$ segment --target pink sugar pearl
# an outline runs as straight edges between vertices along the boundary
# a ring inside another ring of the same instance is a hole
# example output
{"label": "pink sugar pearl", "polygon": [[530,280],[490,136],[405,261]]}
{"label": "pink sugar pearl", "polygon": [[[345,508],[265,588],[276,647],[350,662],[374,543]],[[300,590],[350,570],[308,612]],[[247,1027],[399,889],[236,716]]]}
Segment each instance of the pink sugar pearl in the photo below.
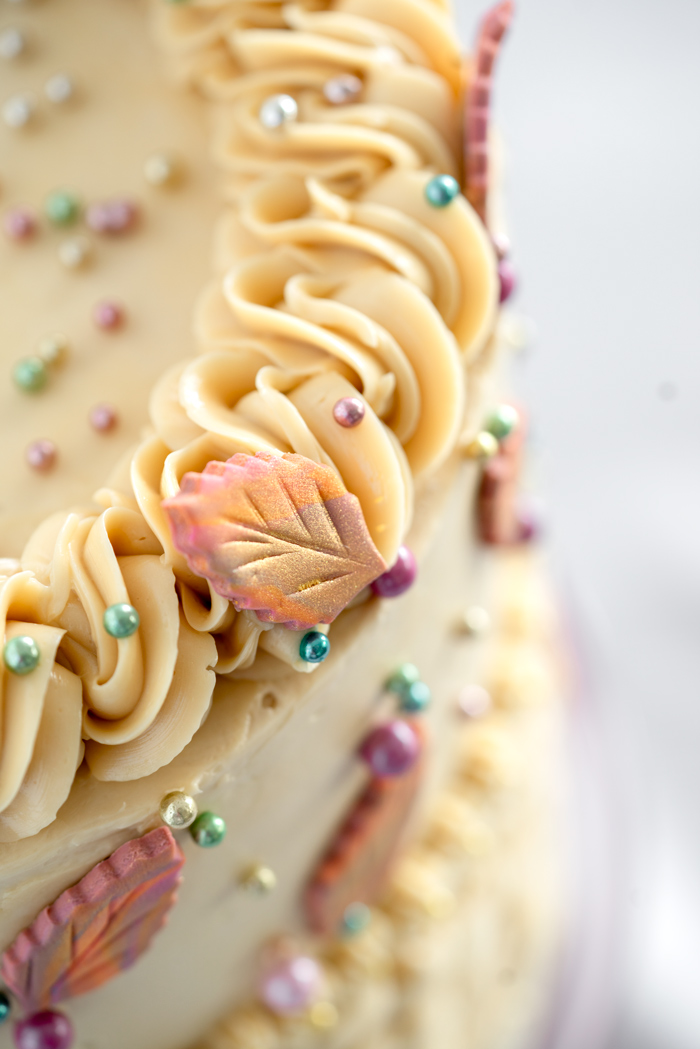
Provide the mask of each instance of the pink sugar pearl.
{"label": "pink sugar pearl", "polygon": [[407,721],[397,719],[381,725],[374,729],[366,736],[359,749],[360,757],[368,764],[374,775],[380,778],[389,778],[403,775],[411,768],[419,756],[421,747],[420,740],[415,730]]}
{"label": "pink sugar pearl", "polygon": [[282,1016],[293,1016],[305,1012],[319,994],[321,983],[321,970],[319,964],[313,958],[303,955],[298,955],[294,957],[281,960],[266,970],[259,984],[259,993],[262,1000],[273,1013]]}
{"label": "pink sugar pearl", "polygon": [[25,454],[27,462],[32,469],[41,472],[45,472],[51,469],[55,464],[57,453],[56,445],[51,440],[45,439],[41,439],[33,442],[27,446]]}
{"label": "pink sugar pearl", "polygon": [[14,1039],[17,1049],[70,1049],[74,1036],[72,1024],[66,1015],[54,1010],[44,1010],[33,1014],[15,1024]]}
{"label": "pink sugar pearl", "polygon": [[94,232],[102,234],[118,234],[129,231],[136,223],[138,216],[138,208],[135,202],[126,198],[119,198],[91,204],[86,211],[86,221],[89,228]]}
{"label": "pink sugar pearl", "polygon": [[354,397],[346,397],[337,401],[333,409],[333,415],[336,422],[340,425],[346,428],[352,428],[358,425],[363,419],[366,411],[364,402],[360,398]]}
{"label": "pink sugar pearl", "polygon": [[499,299],[500,303],[506,302],[511,296],[515,290],[517,282],[514,268],[508,259],[502,258],[498,264],[498,275],[500,282],[500,292]]}
{"label": "pink sugar pearl", "polygon": [[30,239],[36,232],[37,224],[35,215],[28,209],[21,207],[15,207],[8,210],[3,217],[3,227],[6,234],[11,240],[18,241],[22,241]]}
{"label": "pink sugar pearl", "polygon": [[470,718],[477,718],[482,716],[490,709],[492,702],[489,692],[483,687],[477,684],[468,684],[461,689],[458,696],[458,707],[463,715]]}
{"label": "pink sugar pearl", "polygon": [[117,414],[115,409],[111,406],[107,404],[98,404],[92,408],[89,414],[89,420],[92,427],[99,432],[107,432],[114,428],[117,422]]}
{"label": "pink sugar pearl", "polygon": [[397,558],[393,566],[372,582],[371,588],[378,596],[388,598],[399,596],[409,589],[415,580],[417,573],[417,565],[414,556],[408,547],[402,546],[398,550]]}
{"label": "pink sugar pearl", "polygon": [[93,320],[97,327],[103,330],[109,331],[117,329],[124,323],[124,312],[122,307],[116,302],[109,300],[104,300],[97,303],[93,311]]}

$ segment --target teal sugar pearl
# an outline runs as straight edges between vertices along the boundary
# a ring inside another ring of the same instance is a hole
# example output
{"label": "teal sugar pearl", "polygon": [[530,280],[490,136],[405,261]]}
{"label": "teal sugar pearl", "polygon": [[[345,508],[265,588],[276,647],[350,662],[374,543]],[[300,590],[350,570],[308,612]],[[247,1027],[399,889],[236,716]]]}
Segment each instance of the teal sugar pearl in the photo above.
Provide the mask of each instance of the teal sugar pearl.
{"label": "teal sugar pearl", "polygon": [[299,652],[300,656],[303,661],[316,664],[325,660],[330,652],[330,641],[326,635],[318,631],[309,631],[302,637],[299,648]]}
{"label": "teal sugar pearl", "polygon": [[400,708],[403,712],[410,713],[422,713],[430,705],[431,699],[431,690],[423,681],[417,681],[409,685],[406,690],[402,693],[400,701]]}
{"label": "teal sugar pearl", "polygon": [[46,364],[38,357],[32,356],[18,361],[13,370],[13,378],[16,385],[24,392],[38,392],[46,385],[48,374]]}
{"label": "teal sugar pearl", "polygon": [[0,1024],[4,1023],[9,1017],[11,1009],[11,1003],[8,996],[4,991],[0,991]]}
{"label": "teal sugar pearl", "polygon": [[486,430],[499,441],[503,440],[509,436],[516,428],[519,422],[519,416],[517,411],[513,406],[506,404],[501,404],[491,414],[488,419],[486,425]]}
{"label": "teal sugar pearl", "polygon": [[460,193],[460,189],[458,181],[450,175],[445,174],[441,174],[434,177],[426,184],[425,191],[425,197],[430,205],[437,208],[444,208],[454,200]]}
{"label": "teal sugar pearl", "polygon": [[368,927],[371,921],[371,909],[365,904],[360,902],[356,902],[349,905],[345,909],[342,921],[342,931],[344,935],[349,936],[356,935]]}
{"label": "teal sugar pearl", "polygon": [[127,638],[136,632],[140,624],[140,618],[138,612],[132,605],[125,603],[117,603],[107,608],[103,617],[103,622],[106,632],[117,639]]}
{"label": "teal sugar pearl", "polygon": [[397,668],[387,681],[385,687],[387,690],[401,695],[413,684],[420,680],[420,673],[415,665],[408,663],[404,663]]}
{"label": "teal sugar pearl", "polygon": [[10,672],[19,675],[24,675],[33,671],[38,665],[40,661],[40,650],[32,637],[24,635],[11,638],[4,646],[3,658],[6,666]]}
{"label": "teal sugar pearl", "polygon": [[63,191],[55,191],[46,198],[44,206],[45,214],[51,223],[58,226],[65,226],[73,224],[78,219],[80,212],[80,205],[78,199],[73,194]]}
{"label": "teal sugar pearl", "polygon": [[205,848],[210,848],[216,846],[222,842],[226,833],[226,825],[223,819],[210,811],[206,811],[199,814],[188,830],[198,846]]}

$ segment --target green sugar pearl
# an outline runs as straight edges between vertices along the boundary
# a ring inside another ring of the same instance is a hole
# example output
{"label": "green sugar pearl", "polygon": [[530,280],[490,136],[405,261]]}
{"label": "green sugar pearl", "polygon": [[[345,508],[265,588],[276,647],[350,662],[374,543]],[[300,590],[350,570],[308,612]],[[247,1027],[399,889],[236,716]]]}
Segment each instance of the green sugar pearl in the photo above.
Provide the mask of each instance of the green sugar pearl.
{"label": "green sugar pearl", "polygon": [[299,652],[302,661],[316,664],[325,660],[330,652],[330,641],[326,635],[318,631],[309,631],[302,638],[300,643]]}
{"label": "green sugar pearl", "polygon": [[188,830],[198,846],[205,848],[210,848],[216,846],[222,842],[226,833],[226,824],[222,818],[211,812],[207,811],[200,813]]}
{"label": "green sugar pearl", "polygon": [[45,386],[48,376],[46,364],[38,356],[31,356],[18,361],[13,370],[13,379],[18,388],[25,392],[37,392]]}
{"label": "green sugar pearl", "polygon": [[431,179],[425,186],[425,197],[430,205],[437,208],[443,208],[450,204],[460,193],[460,189],[458,181],[450,175],[446,174],[440,174]]}
{"label": "green sugar pearl", "polygon": [[421,713],[427,709],[431,701],[431,690],[423,681],[417,681],[409,685],[401,695],[399,706],[402,711],[408,713]]}
{"label": "green sugar pearl", "polygon": [[4,991],[0,991],[0,1024],[3,1024],[9,1017],[11,1009],[11,1003],[9,997]]}
{"label": "green sugar pearl", "polygon": [[17,636],[10,639],[4,646],[3,658],[6,666],[10,672],[19,675],[25,675],[35,670],[40,661],[40,651],[32,636]]}
{"label": "green sugar pearl", "polygon": [[65,226],[73,224],[78,219],[80,212],[80,205],[78,199],[74,195],[64,191],[55,191],[46,198],[44,207],[46,215],[50,222],[58,226]]}
{"label": "green sugar pearl", "polygon": [[494,436],[499,441],[503,440],[509,436],[516,428],[519,422],[519,416],[517,410],[510,405],[506,404],[500,405],[492,412],[487,421],[486,430]]}
{"label": "green sugar pearl", "polygon": [[106,632],[117,639],[127,638],[136,632],[140,624],[140,618],[138,612],[132,605],[125,603],[117,603],[107,608],[104,613],[103,622]]}
{"label": "green sugar pearl", "polygon": [[415,665],[408,663],[404,663],[398,667],[388,679],[385,685],[386,690],[402,695],[412,684],[420,681],[420,673]]}
{"label": "green sugar pearl", "polygon": [[357,935],[369,926],[372,916],[370,908],[366,904],[359,902],[354,902],[346,907],[343,915],[342,924],[342,933],[347,936]]}

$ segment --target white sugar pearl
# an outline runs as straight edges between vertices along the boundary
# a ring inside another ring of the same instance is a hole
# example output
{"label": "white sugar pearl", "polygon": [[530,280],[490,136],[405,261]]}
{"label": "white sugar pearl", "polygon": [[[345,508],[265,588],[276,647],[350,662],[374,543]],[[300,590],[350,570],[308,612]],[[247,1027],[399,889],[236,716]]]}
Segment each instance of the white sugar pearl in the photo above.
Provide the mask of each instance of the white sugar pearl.
{"label": "white sugar pearl", "polygon": [[329,80],[324,84],[323,93],[326,100],[333,105],[342,105],[347,104],[355,100],[360,94],[362,90],[362,81],[358,78],[350,74],[343,74]]}
{"label": "white sugar pearl", "polygon": [[0,57],[10,60],[16,58],[24,51],[26,44],[25,38],[21,31],[13,27],[10,27],[0,32]]}
{"label": "white sugar pearl", "polygon": [[74,95],[74,86],[70,77],[62,72],[49,77],[44,86],[44,92],[47,99],[54,104],[61,104],[69,100]]}
{"label": "white sugar pearl", "polygon": [[180,172],[180,165],[174,158],[164,153],[157,153],[148,157],[144,165],[144,177],[149,184],[156,187],[161,187],[171,185],[178,180]]}
{"label": "white sugar pearl", "polygon": [[295,99],[285,94],[280,94],[269,97],[261,106],[259,112],[259,120],[266,129],[277,129],[285,124],[296,120],[298,115],[298,108]]}
{"label": "white sugar pearl", "polygon": [[27,125],[33,116],[34,107],[31,99],[26,96],[19,95],[11,97],[4,102],[2,109],[2,114],[3,120],[8,127],[19,129]]}
{"label": "white sugar pearl", "polygon": [[80,237],[76,237],[62,242],[58,250],[58,256],[60,261],[66,268],[73,269],[77,269],[85,265],[89,259],[91,250],[90,245],[86,238]]}

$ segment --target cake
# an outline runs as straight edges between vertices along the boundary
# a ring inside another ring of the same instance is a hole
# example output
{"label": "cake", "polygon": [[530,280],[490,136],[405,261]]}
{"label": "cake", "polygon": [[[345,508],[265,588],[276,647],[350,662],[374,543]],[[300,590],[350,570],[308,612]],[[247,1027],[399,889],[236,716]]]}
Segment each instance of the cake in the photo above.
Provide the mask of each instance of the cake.
{"label": "cake", "polygon": [[507,0],[482,17],[473,58],[464,62],[448,13],[438,0],[325,0],[283,5],[262,0],[113,0],[28,3],[3,13],[2,240],[2,501],[0,505],[0,605],[4,626],[0,754],[0,1044],[26,1049],[117,1049],[425,1049],[519,1049],[542,1022],[562,925],[560,660],[552,609],[518,493],[527,419],[504,395],[502,304],[513,291],[488,116],[493,65],[513,11]]}

